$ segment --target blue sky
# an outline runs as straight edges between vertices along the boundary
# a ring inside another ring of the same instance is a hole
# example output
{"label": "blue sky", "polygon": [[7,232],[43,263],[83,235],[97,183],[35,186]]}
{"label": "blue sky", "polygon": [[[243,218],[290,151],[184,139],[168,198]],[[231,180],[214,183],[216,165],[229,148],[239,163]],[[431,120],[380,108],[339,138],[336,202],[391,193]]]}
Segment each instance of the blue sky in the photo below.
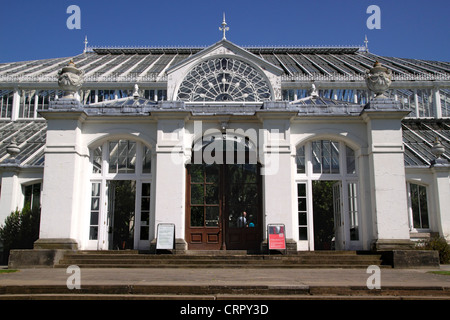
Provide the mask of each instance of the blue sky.
{"label": "blue sky", "polygon": [[[207,46],[219,41],[222,35],[218,28],[222,21],[222,12],[226,13],[229,30],[227,39],[239,45],[282,45],[297,46],[320,45],[362,45],[366,34],[369,40],[369,51],[379,55],[432,60],[450,61],[450,0],[308,0],[183,0],[144,1],[132,0],[121,1],[113,0],[52,0],[4,0],[1,5],[0,20],[0,62],[7,62],[73,56],[81,53],[84,47],[83,40],[87,34],[90,46]],[[69,30],[65,24],[70,15],[65,12],[70,5],[78,5],[81,10],[81,30]],[[381,29],[368,30],[366,23],[371,14],[365,12],[370,5],[376,5],[380,7]]]}

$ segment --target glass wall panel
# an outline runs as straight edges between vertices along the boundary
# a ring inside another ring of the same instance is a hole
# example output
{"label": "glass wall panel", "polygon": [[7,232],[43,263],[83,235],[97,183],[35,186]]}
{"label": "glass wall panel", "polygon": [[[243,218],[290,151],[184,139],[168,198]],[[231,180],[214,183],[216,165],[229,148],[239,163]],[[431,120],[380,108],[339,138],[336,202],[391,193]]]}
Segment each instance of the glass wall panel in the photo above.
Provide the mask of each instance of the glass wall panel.
{"label": "glass wall panel", "polygon": [[348,208],[350,228],[350,240],[355,241],[359,240],[359,227],[358,214],[357,191],[357,187],[356,183],[349,183],[348,186]]}
{"label": "glass wall panel", "polygon": [[127,140],[120,140],[118,141],[113,141],[109,142],[109,155],[110,153],[109,162],[109,173],[135,173],[136,149],[136,142],[131,141]]}
{"label": "glass wall panel", "polygon": [[325,140],[321,140],[312,142],[312,155],[313,169],[313,173],[320,173],[337,174],[340,172],[339,163],[339,143],[333,141]]}
{"label": "glass wall panel", "polygon": [[140,228],[140,240],[149,240],[150,210],[150,183],[142,183],[141,209]]}
{"label": "glass wall panel", "polygon": [[306,183],[298,183],[297,186],[297,191],[298,209],[299,231],[299,240],[308,240],[308,230],[307,207],[307,200]]}
{"label": "glass wall panel", "polygon": [[142,173],[151,173],[151,149],[145,146],[143,148],[143,152],[142,169]]}
{"label": "glass wall panel", "polygon": [[99,223],[100,203],[100,189],[101,183],[92,183],[91,202],[90,226],[89,236],[89,240],[98,240],[98,227]]}
{"label": "glass wall panel", "polygon": [[427,200],[427,192],[426,187],[421,185],[410,183],[410,201],[412,213],[413,223],[413,227],[417,229],[428,229],[429,227],[428,209]]}
{"label": "glass wall panel", "polygon": [[0,90],[0,118],[11,118],[12,114],[13,98],[13,94],[14,94],[13,90]]}

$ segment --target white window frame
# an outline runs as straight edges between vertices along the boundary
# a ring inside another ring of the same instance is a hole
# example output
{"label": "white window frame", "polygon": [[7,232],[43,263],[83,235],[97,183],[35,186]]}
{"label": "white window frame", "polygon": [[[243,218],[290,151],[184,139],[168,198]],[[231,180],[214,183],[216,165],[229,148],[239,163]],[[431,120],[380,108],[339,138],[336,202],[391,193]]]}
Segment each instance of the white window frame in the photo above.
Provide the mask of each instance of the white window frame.
{"label": "white window frame", "polygon": [[[431,218],[430,211],[429,186],[425,184],[421,183],[417,181],[407,181],[407,187],[408,209],[408,213],[410,232],[425,233],[427,233],[431,231]],[[427,228],[415,228],[414,225],[414,221],[412,204],[411,189],[411,184],[417,185],[425,188],[426,192],[427,210],[428,219],[428,223],[429,227]]]}
{"label": "white window frame", "polygon": [[[344,234],[344,246],[345,250],[356,250],[362,248],[362,231],[361,194],[359,176],[358,174],[359,170],[358,155],[356,150],[344,142],[337,139],[320,138],[305,142],[296,146],[296,153],[298,148],[304,146],[305,150],[305,173],[297,173],[297,163],[295,160],[295,184],[297,193],[297,184],[302,183],[306,183],[307,197],[307,216],[308,240],[298,240],[298,246],[299,250],[314,250],[313,203],[312,181],[341,181],[341,198],[342,210],[341,214],[343,218],[345,231]],[[312,143],[321,140],[327,140],[335,142],[339,144],[339,173],[313,173]],[[357,184],[356,185],[357,194],[356,198],[358,227],[358,240],[350,240],[350,227],[349,197],[348,186],[353,183]],[[355,161],[355,173],[347,173],[347,157],[346,146],[354,151]],[[295,219],[298,230],[299,225],[298,216],[298,208],[295,212]],[[295,200],[297,208],[298,195],[296,194]]]}
{"label": "white window frame", "polygon": [[[90,172],[89,205],[87,212],[86,220],[87,232],[86,237],[88,250],[108,250],[107,242],[108,236],[108,232],[106,224],[108,212],[107,182],[117,180],[131,180],[136,182],[135,204],[134,249],[143,250],[150,250],[150,243],[154,236],[154,214],[153,177],[152,172],[154,172],[154,152],[152,147],[137,140],[126,138],[114,138],[103,142],[100,146],[102,147],[102,164],[100,173],[93,173],[93,161],[94,151],[99,145],[90,149]],[[109,173],[109,141],[128,140],[136,143],[136,160],[134,173]],[[100,196],[100,204],[98,240],[89,240],[89,235],[91,207],[91,193],[92,183],[101,183]],[[143,183],[150,183],[150,208],[149,237],[147,240],[140,240],[141,207],[142,187]],[[143,157],[144,147],[150,148],[152,160],[150,173],[143,173]]]}

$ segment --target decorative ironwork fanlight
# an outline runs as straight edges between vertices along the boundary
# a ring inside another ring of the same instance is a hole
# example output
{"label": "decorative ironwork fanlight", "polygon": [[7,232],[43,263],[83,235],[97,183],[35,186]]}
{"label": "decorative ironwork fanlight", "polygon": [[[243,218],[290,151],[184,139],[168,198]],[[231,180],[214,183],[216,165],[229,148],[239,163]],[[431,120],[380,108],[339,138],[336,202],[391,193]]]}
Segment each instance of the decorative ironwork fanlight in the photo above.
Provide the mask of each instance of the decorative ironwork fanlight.
{"label": "decorative ironwork fanlight", "polygon": [[219,101],[226,102],[230,101],[251,102],[256,102],[267,101],[271,99],[271,94],[270,87],[265,78],[252,66],[240,60],[222,57],[208,60],[201,62],[190,71],[181,84],[178,93],[178,99],[184,101],[190,102]]}

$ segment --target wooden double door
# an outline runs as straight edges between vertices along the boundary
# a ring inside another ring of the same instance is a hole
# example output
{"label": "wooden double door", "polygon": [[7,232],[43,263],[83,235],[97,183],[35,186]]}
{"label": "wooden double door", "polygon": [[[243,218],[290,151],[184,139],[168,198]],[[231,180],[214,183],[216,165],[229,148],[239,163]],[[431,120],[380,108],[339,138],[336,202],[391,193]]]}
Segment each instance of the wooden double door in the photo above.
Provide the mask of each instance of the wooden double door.
{"label": "wooden double door", "polygon": [[262,240],[262,220],[261,177],[259,164],[192,164],[187,167],[186,222],[186,238],[189,250],[239,250],[258,251]]}

